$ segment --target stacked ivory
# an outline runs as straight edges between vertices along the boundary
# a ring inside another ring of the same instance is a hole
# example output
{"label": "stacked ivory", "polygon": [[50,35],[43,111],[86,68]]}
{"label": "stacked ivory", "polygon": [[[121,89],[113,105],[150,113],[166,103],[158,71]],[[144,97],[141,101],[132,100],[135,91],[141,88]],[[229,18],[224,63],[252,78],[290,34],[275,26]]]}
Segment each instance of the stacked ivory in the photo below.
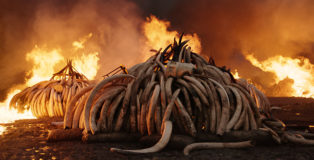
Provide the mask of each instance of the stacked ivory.
{"label": "stacked ivory", "polygon": [[10,103],[10,107],[15,108],[21,111],[25,109],[31,109],[32,114],[37,117],[63,117],[66,109],[66,105],[70,102],[71,97],[72,97],[78,92],[89,85],[87,78],[82,74],[78,73],[73,67],[70,60],[65,67],[61,70],[53,75],[51,79],[47,81],[42,81],[34,85],[23,90],[17,94],[11,99]]}
{"label": "stacked ivory", "polygon": [[[182,35],[179,42],[175,42],[164,50],[160,50],[146,61],[132,67],[126,72],[106,78],[96,85],[84,88],[75,95],[68,104],[64,119],[64,130],[55,130],[48,135],[48,140],[60,140],[80,138],[83,129],[83,141],[91,142],[108,141],[130,141],[147,139],[152,140],[156,135],[160,137],[159,141],[153,146],[145,149],[127,150],[113,148],[109,150],[121,153],[136,154],[157,152],[166,147],[169,142],[184,145],[184,154],[188,155],[192,150],[214,148],[236,148],[251,147],[256,138],[271,138],[272,142],[280,143],[284,141],[301,144],[314,145],[314,140],[304,139],[314,135],[301,133],[296,134],[285,131],[285,125],[279,120],[272,117],[270,113],[270,105],[265,95],[244,79],[236,80],[228,70],[216,66],[213,60],[207,61],[202,57],[194,52],[186,45],[187,41],[181,42]],[[229,142],[218,142],[227,137],[233,137]]]}
{"label": "stacked ivory", "polygon": [[[264,94],[244,80],[235,80],[232,75],[228,70],[215,66],[213,62],[207,62],[204,58],[197,54],[192,52],[190,47],[186,45],[187,41],[181,42],[181,38],[180,41],[168,46],[163,52],[159,51],[145,62],[135,65],[128,70],[128,74],[121,74],[112,76],[103,80],[95,86],[91,86],[84,89],[79,92],[73,97],[68,105],[64,119],[64,128],[80,128],[85,130],[85,133],[111,133],[116,132],[139,133],[143,135],[162,134],[167,132],[165,128],[170,128],[164,124],[175,123],[171,129],[173,133],[189,135],[193,137],[202,132],[220,135],[233,130],[240,130],[244,131],[255,130],[262,127],[262,117],[268,116],[269,104],[267,99]],[[262,116],[259,111],[266,113]]]}

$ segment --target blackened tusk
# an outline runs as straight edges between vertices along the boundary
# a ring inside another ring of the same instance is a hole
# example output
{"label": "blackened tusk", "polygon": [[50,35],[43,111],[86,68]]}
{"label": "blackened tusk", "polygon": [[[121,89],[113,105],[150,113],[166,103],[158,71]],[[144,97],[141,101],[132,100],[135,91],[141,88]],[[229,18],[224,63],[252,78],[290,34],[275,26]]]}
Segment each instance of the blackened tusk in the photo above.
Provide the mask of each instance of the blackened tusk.
{"label": "blackened tusk", "polygon": [[179,46],[181,44],[184,33],[184,31],[180,36],[179,41]]}

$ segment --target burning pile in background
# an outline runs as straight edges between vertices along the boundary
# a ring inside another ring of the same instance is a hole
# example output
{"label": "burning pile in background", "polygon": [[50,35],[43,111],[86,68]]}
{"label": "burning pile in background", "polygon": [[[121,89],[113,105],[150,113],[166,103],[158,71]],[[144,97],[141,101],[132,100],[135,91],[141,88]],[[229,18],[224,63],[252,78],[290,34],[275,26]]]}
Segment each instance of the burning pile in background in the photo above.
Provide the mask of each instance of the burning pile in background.
{"label": "burning pile in background", "polygon": [[[63,50],[60,48],[56,48],[48,49],[45,47],[39,47],[36,45],[30,52],[26,54],[26,61],[33,63],[32,69],[26,74],[30,75],[26,83],[26,86],[30,86],[35,84],[41,81],[50,79],[53,74],[64,65],[65,58],[62,54]],[[77,54],[70,58],[73,59],[73,64],[79,73],[86,73],[85,76],[89,79],[94,79],[99,68],[98,59],[99,52],[86,52],[84,49],[84,43],[86,40],[85,38],[82,42],[76,41],[73,42],[73,52]],[[89,36],[90,38],[92,34],[90,32]]]}
{"label": "burning pile in background", "polygon": [[[309,59],[305,58],[296,58],[294,59],[289,57],[277,56],[269,58],[264,61],[258,61],[254,56],[249,54],[246,58],[255,66],[266,72],[270,72],[276,75],[275,79],[275,83],[278,84],[277,87],[278,90],[282,90],[279,85],[281,81],[289,81],[291,88],[286,89],[286,95],[280,95],[283,96],[308,97],[314,98],[314,65],[310,63]],[[273,94],[274,96],[279,95],[274,92]],[[286,82],[285,85],[289,85]],[[283,86],[284,89],[287,86]]]}
{"label": "burning pile in background", "polygon": [[32,86],[26,88],[17,94],[11,99],[10,103],[10,107],[13,108],[18,109],[18,111],[31,110],[32,114],[38,118],[43,117],[63,117],[66,107],[77,92],[88,86],[90,82],[84,75],[78,72],[72,65],[72,61],[68,61],[66,66],[62,69],[56,73],[48,80],[41,81]]}
{"label": "burning pile in background", "polygon": [[[60,69],[60,65],[64,65],[65,59],[61,54],[62,50],[59,48],[49,50],[44,47],[41,48],[36,45],[30,52],[26,54],[26,60],[33,63],[33,67],[28,73],[30,77],[28,79],[24,84],[12,88],[13,92],[10,92],[8,98],[2,103],[0,103],[0,123],[8,123],[18,119],[31,119],[35,118],[35,117],[30,110],[24,110],[24,108],[17,109],[19,107],[25,107],[23,106],[19,106],[9,109],[9,105],[11,100],[13,96],[20,92],[24,88],[32,86],[40,82],[49,80],[56,71],[56,69]],[[90,53],[83,53],[81,57],[77,56],[73,57],[73,64],[77,66],[76,71],[80,73],[87,72],[86,77],[90,79],[94,79],[96,75],[97,71],[99,67],[98,62],[99,58],[98,57],[99,52],[94,52]],[[76,41],[73,42],[73,47],[76,52],[80,51],[80,50],[84,49],[84,42],[88,39],[84,39],[86,40],[80,42]],[[93,36],[89,33],[89,37]],[[27,105],[26,108],[31,106]],[[1,129],[4,130],[4,128]]]}

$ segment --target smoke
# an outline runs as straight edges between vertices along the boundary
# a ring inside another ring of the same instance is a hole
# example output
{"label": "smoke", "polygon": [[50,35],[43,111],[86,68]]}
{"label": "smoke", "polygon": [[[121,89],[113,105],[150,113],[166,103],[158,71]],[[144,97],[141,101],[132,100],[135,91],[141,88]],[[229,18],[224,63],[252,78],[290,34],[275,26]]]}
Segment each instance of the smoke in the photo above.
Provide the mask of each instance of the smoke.
{"label": "smoke", "polygon": [[[268,95],[272,95],[283,96],[291,85],[290,81],[283,81],[276,87],[273,73],[267,73],[253,66],[246,60],[245,55],[252,54],[259,60],[265,60],[270,57],[278,55],[287,56],[294,58],[301,56],[309,58],[312,64],[314,63],[314,1],[310,0],[261,0],[242,0],[238,1],[230,0],[203,0],[191,1],[187,0],[181,1],[177,0],[173,0],[167,5],[168,1],[162,1],[156,5],[156,2],[148,3],[139,1],[140,5],[148,8],[144,14],[154,13],[161,18],[170,21],[174,29],[182,32],[197,33],[201,39],[202,45],[202,55],[207,56],[212,56],[218,65],[224,65],[232,69],[238,69],[240,76],[247,79],[251,79],[256,85],[261,86]],[[278,88],[282,88],[282,92],[278,91]],[[284,89],[285,85],[288,88]]]}
{"label": "smoke", "polygon": [[49,44],[51,48],[61,46],[64,50],[62,54],[67,58],[70,58],[78,54],[72,50],[72,42],[91,33],[93,35],[84,45],[89,52],[96,51],[100,52],[100,69],[98,72],[98,78],[110,70],[122,63],[129,66],[139,61],[140,47],[143,42],[143,37],[140,28],[142,21],[137,13],[138,10],[135,4],[124,0],[112,1],[102,1],[98,0],[86,1],[83,0],[76,3],[70,3],[71,5],[59,8],[55,1],[41,4],[37,12],[36,19],[34,23],[34,27],[36,31],[36,40],[43,44]]}
{"label": "smoke", "polygon": [[[11,2],[0,0],[0,51],[1,57],[0,62],[1,66],[0,101],[5,99],[8,92],[17,85],[24,84],[29,75],[27,73],[31,70],[32,62],[26,60],[26,54],[30,52],[35,46],[42,47],[48,50],[57,49],[61,49],[62,56],[69,59],[87,52],[99,52],[100,66],[97,77],[98,79],[116,66],[123,64],[128,67],[140,61],[143,41],[143,35],[140,27],[143,21],[138,12],[139,10],[134,3],[126,0],[107,0],[109,1],[93,0],[87,1],[57,0],[39,1],[41,0],[24,1],[20,0]],[[90,34],[94,35],[85,43],[85,49],[81,52],[74,52],[72,42]]]}
{"label": "smoke", "polygon": [[284,87],[290,87],[292,82],[288,80],[282,81],[278,86],[274,86],[275,78],[273,74],[264,72],[253,66],[246,60],[245,55],[252,54],[261,61],[276,55],[281,55],[295,58],[301,56],[309,58],[312,64],[314,61],[314,4],[313,0],[237,0],[198,0],[194,1],[184,0],[169,0],[157,1],[135,0],[110,0],[104,1],[98,0],[80,1],[68,0],[30,0],[26,1],[20,0],[10,1],[0,0],[0,74],[0,101],[6,98],[9,89],[19,84],[23,84],[28,77],[27,72],[32,68],[32,63],[25,60],[26,54],[36,46],[48,48],[62,48],[62,55],[67,59],[82,53],[73,52],[72,42],[91,33],[94,35],[85,43],[86,52],[99,51],[100,67],[97,77],[98,79],[116,66],[122,63],[128,67],[140,61],[145,41],[141,26],[147,16],[153,14],[162,19],[170,20],[173,30],[188,33],[198,33],[202,43],[202,56],[212,56],[220,66],[224,65],[232,69],[238,69],[241,77],[251,79],[269,95],[284,95],[281,91],[288,91]]}
{"label": "smoke", "polygon": [[36,5],[30,4],[34,1],[28,1],[31,3],[25,3],[25,5],[20,5],[18,1],[12,2],[2,0],[0,3],[1,8],[0,11],[0,57],[0,71],[1,75],[0,76],[1,80],[0,87],[0,101],[5,99],[7,91],[13,86],[25,82],[26,71],[25,69],[29,67],[25,62],[25,58],[22,53],[30,49],[31,42],[25,37],[29,37],[33,33],[32,24],[33,18],[35,14],[34,12]]}

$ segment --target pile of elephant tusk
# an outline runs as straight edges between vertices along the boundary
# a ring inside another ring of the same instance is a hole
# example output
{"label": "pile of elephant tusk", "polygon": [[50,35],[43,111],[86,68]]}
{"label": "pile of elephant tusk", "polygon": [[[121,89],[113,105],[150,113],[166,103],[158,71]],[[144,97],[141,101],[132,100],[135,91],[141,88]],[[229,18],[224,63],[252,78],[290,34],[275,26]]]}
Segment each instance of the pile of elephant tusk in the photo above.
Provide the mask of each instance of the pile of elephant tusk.
{"label": "pile of elephant tusk", "polygon": [[63,117],[66,109],[66,105],[69,103],[71,98],[78,92],[85,87],[89,86],[89,82],[87,78],[82,74],[78,73],[72,65],[72,61],[68,61],[67,65],[61,70],[53,75],[51,79],[46,81],[42,81],[34,85],[23,90],[17,94],[11,99],[10,103],[10,107],[18,109],[20,111],[27,109],[31,109],[32,114],[37,117]]}
{"label": "pile of elephant tusk", "polygon": [[242,79],[235,79],[225,67],[217,67],[211,58],[209,62],[196,53],[192,52],[186,41],[182,41],[182,35],[178,42],[176,40],[162,51],[161,49],[146,61],[129,68],[127,73],[117,74],[104,79],[96,85],[91,85],[79,91],[67,105],[64,120],[64,132],[70,133],[79,129],[83,130],[81,139],[86,142],[117,141],[129,141],[159,138],[154,146],[144,149],[134,149],[134,150],[111,148],[110,151],[128,154],[140,154],[158,152],[175,141],[185,146],[184,154],[188,155],[192,150],[214,148],[238,148],[251,147],[258,138],[269,137],[273,143],[282,143],[282,139],[298,143],[295,139],[301,138],[303,144],[312,144],[303,142],[310,141],[298,136],[289,136],[285,131],[285,125],[279,120],[272,117],[270,111],[270,105],[265,95],[251,84]]}

